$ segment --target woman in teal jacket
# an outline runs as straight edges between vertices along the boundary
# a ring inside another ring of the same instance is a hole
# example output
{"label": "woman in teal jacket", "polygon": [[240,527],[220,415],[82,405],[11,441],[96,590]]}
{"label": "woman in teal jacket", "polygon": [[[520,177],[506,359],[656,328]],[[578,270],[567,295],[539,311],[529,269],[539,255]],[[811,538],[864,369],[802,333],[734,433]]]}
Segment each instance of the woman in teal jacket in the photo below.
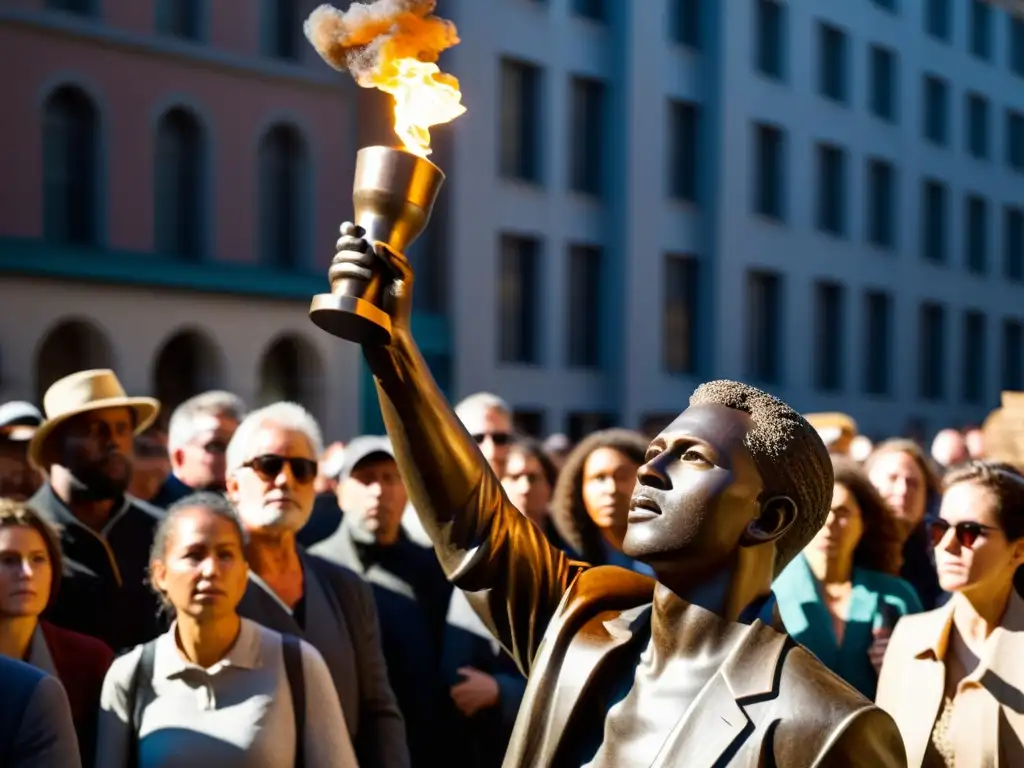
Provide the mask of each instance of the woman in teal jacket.
{"label": "woman in teal jacket", "polygon": [[900,616],[924,610],[912,586],[897,576],[901,565],[901,543],[893,514],[857,464],[841,457],[833,457],[835,479],[831,509],[824,525],[805,550],[788,565],[772,584],[781,617],[788,632],[827,666],[869,698],[874,701],[878,676],[890,632]]}

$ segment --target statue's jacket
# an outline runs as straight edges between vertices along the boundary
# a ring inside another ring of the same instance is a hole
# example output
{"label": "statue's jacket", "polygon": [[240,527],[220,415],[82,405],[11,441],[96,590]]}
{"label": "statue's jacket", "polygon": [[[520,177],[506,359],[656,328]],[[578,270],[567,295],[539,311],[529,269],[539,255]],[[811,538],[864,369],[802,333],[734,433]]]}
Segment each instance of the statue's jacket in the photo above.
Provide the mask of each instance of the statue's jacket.
{"label": "statue's jacket", "polygon": [[[647,639],[655,582],[652,578],[612,566],[592,566],[573,560],[549,544],[542,531],[512,506],[478,448],[448,406],[415,347],[400,340],[388,349],[363,350],[377,379],[383,415],[412,502],[449,580],[466,594],[476,612],[529,680],[504,762],[505,768],[558,768],[580,764],[578,746],[582,734],[603,733],[605,711],[595,711],[592,702],[607,697],[609,680],[633,679],[638,645]],[[906,767],[905,750],[895,722],[786,635],[756,618],[722,666],[680,717],[652,766],[660,767],[719,768],[726,766],[795,768]]]}

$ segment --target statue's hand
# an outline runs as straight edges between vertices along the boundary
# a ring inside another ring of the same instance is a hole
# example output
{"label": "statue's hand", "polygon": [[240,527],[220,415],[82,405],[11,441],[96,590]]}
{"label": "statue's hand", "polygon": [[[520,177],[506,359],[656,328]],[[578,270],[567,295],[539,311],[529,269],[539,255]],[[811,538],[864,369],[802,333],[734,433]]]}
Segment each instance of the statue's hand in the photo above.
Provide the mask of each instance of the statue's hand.
{"label": "statue's hand", "polygon": [[343,222],[340,228],[340,237],[336,244],[336,253],[332,261],[328,275],[332,288],[338,280],[351,279],[370,281],[374,276],[374,271],[380,272],[379,278],[382,282],[383,309],[391,317],[393,329],[408,329],[412,302],[412,271],[404,255],[395,252],[382,243],[373,244],[365,239],[365,231],[351,222]]}

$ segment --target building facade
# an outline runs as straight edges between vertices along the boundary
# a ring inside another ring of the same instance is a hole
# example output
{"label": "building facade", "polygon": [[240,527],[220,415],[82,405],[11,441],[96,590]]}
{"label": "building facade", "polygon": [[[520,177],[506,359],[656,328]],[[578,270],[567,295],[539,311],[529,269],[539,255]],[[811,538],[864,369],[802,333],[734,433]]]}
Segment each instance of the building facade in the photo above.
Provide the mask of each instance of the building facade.
{"label": "building facade", "polygon": [[1024,21],[989,3],[966,0],[862,0],[828,4],[809,0],[499,0],[447,0],[439,12],[457,22],[462,42],[441,60],[460,80],[468,112],[449,129],[447,203],[442,222],[454,359],[451,378],[455,395],[491,389],[513,402],[526,429],[578,433],[607,423],[653,428],[682,409],[698,382],[721,377],[750,381],[776,393],[803,411],[843,409],[869,434],[920,433],[981,420],[999,401],[999,391],[1024,387]]}
{"label": "building facade", "polygon": [[[764,386],[805,411],[843,409],[871,435],[978,421],[998,403],[1000,389],[1024,389],[1024,24],[995,5],[969,0],[863,0],[826,4],[809,0],[440,0],[438,12],[457,23],[462,42],[440,60],[460,80],[468,113],[435,132],[435,160],[448,176],[429,227],[414,248],[417,335],[440,384],[453,398],[486,389],[507,397],[528,431],[578,434],[608,424],[653,428],[679,411],[700,381],[727,376]],[[327,289],[325,273],[339,221],[351,215],[351,178],[357,147],[393,142],[387,100],[325,67],[302,37],[301,26],[316,0],[10,0],[0,8],[0,53],[10,77],[0,163],[0,399],[38,398],[52,379],[83,366],[113,365],[131,392],[156,394],[169,407],[201,388],[228,387],[254,404],[285,396],[308,404],[333,438],[382,429],[375,394],[357,348],[321,333],[307,319],[309,297]]]}
{"label": "building facade", "polygon": [[151,393],[163,400],[165,419],[178,401],[213,386],[235,391],[253,405],[280,398],[298,399],[312,409],[332,437],[359,431],[359,351],[320,332],[306,316],[312,294],[328,290],[326,273],[339,223],[349,215],[357,131],[354,85],[321,63],[302,35],[302,21],[316,3],[281,1],[230,3],[189,0],[15,0],[0,7],[0,57],[10,75],[0,145],[4,182],[0,191],[0,401],[23,397],[38,402],[52,380],[82,367],[115,367],[129,393]]}

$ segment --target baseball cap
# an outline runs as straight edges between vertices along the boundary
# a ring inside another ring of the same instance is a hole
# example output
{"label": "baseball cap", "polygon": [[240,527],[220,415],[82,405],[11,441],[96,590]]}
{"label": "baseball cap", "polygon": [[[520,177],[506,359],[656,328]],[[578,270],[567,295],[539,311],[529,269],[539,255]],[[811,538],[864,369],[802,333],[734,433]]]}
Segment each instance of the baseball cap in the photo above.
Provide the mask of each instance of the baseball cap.
{"label": "baseball cap", "polygon": [[11,441],[25,441],[31,439],[36,429],[44,420],[41,411],[30,403],[25,401],[11,401],[0,405],[0,435]]}
{"label": "baseball cap", "polygon": [[337,475],[338,481],[347,479],[356,466],[370,457],[378,454],[394,459],[394,452],[390,441],[387,437],[379,436],[364,435],[355,438],[346,444],[343,454],[343,459]]}

